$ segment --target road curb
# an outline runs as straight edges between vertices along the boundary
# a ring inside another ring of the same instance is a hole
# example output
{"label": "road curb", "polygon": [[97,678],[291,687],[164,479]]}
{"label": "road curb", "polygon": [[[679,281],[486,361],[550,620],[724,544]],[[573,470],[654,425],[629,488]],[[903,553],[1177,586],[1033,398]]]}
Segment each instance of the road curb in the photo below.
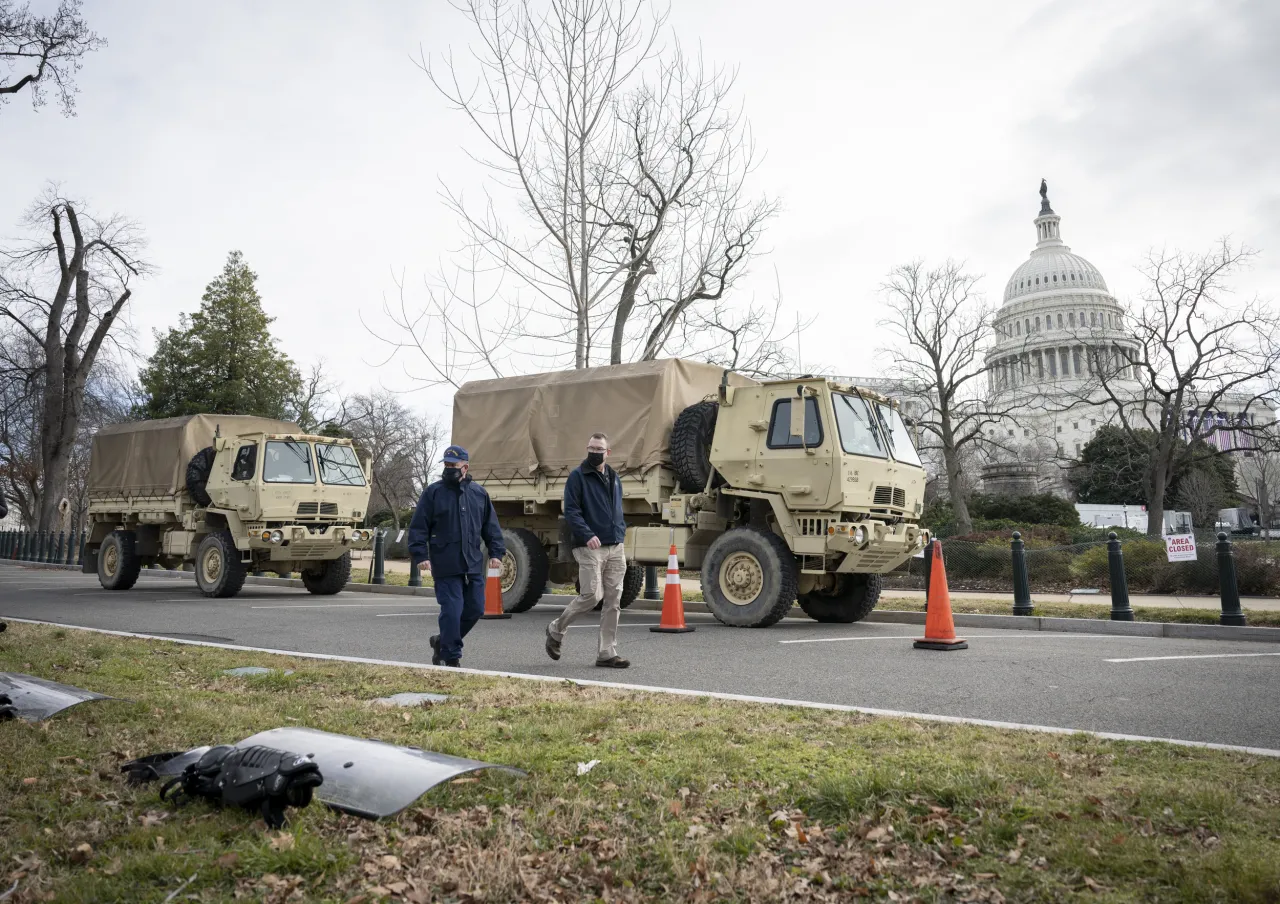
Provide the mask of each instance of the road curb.
{"label": "road curb", "polygon": [[[953,618],[956,627],[1155,637],[1183,639],[1280,643],[1280,628],[1264,627],[1239,627],[1203,624],[1115,621],[1096,619],[956,613]],[[435,598],[434,588],[350,583],[344,592],[352,592]],[[925,612],[901,610],[875,610],[865,618],[865,622],[924,625]],[[303,588],[301,579],[246,577],[246,583],[264,586]],[[46,570],[80,570],[78,566],[3,561],[0,565]],[[158,569],[143,569],[141,577],[194,579],[193,573]],[[626,611],[661,611],[661,601],[636,599]],[[573,597],[563,594],[543,594],[538,604],[564,603]],[[708,614],[709,610],[703,602],[685,602],[685,613]],[[798,614],[788,618],[807,619]]]}

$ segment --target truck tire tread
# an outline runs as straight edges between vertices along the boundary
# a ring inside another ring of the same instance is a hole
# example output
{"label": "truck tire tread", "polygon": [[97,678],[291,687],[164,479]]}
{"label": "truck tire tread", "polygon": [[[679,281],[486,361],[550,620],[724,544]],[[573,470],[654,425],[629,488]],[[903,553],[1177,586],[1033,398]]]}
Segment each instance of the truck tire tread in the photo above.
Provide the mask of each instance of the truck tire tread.
{"label": "truck tire tread", "polygon": [[836,594],[811,593],[800,595],[798,602],[802,610],[811,618],[821,623],[833,623],[848,624],[862,621],[875,607],[881,594],[882,580],[880,575],[855,575],[840,576],[846,585]]}
{"label": "truck tire tread", "polygon": [[[722,623],[730,626],[759,628],[770,627],[786,616],[796,602],[798,579],[793,555],[783,539],[771,531],[750,527],[733,528],[716,539],[708,550],[702,573],[703,598],[713,616]],[[731,602],[719,598],[720,593],[718,581],[707,569],[718,567],[718,563],[730,553],[741,550],[756,555],[765,571],[777,571],[776,590],[771,599],[764,601],[763,612],[758,608],[754,614],[746,614]]]}
{"label": "truck tire tread", "polygon": [[680,413],[673,424],[670,442],[672,464],[684,492],[699,493],[704,489],[711,474],[710,452],[718,413],[718,402],[703,400],[687,407]]}
{"label": "truck tire tread", "polygon": [[[240,559],[240,553],[236,546],[232,534],[227,530],[220,530],[206,536],[198,545],[195,557],[195,574],[197,585],[204,596],[212,598],[230,598],[238,594],[243,587],[248,571],[245,565]],[[201,580],[203,551],[212,543],[220,544],[223,561],[223,577],[218,584],[211,588],[206,588]]]}
{"label": "truck tire tread", "polygon": [[334,595],[342,591],[349,584],[351,572],[351,554],[347,551],[339,558],[323,562],[324,570],[319,573],[302,569],[300,576],[305,588],[313,595]]}
{"label": "truck tire tread", "polygon": [[201,506],[209,506],[212,501],[207,491],[207,482],[210,476],[215,454],[213,447],[206,447],[195,454],[187,465],[185,479],[185,485],[194,502]]}
{"label": "truck tire tread", "polygon": [[104,589],[119,591],[129,590],[137,583],[141,570],[141,559],[136,550],[136,534],[132,531],[117,530],[112,532],[103,544],[114,543],[119,545],[117,573],[114,580],[109,583],[103,572],[104,555],[99,548],[98,567],[99,580]]}
{"label": "truck tire tread", "polygon": [[[536,534],[525,528],[504,529],[502,533],[507,550],[517,562],[517,577],[511,591],[503,593],[503,607],[505,612],[520,613],[533,608],[539,601],[547,584],[550,568],[550,560],[545,549]],[[520,570],[526,572],[522,577]]]}

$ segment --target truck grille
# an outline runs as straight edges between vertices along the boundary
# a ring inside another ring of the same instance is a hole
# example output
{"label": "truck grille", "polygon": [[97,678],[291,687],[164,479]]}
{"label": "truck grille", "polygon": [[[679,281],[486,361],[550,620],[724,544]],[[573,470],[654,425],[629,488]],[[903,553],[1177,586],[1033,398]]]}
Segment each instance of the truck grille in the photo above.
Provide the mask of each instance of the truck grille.
{"label": "truck grille", "polygon": [[905,490],[899,488],[888,486],[876,486],[874,492],[873,501],[873,505],[880,506],[894,506],[900,508],[905,508]]}
{"label": "truck grille", "polygon": [[296,512],[298,516],[338,516],[338,504],[329,502],[299,502]]}
{"label": "truck grille", "polygon": [[801,536],[825,536],[830,519],[826,518],[804,517],[798,517],[796,522]]}

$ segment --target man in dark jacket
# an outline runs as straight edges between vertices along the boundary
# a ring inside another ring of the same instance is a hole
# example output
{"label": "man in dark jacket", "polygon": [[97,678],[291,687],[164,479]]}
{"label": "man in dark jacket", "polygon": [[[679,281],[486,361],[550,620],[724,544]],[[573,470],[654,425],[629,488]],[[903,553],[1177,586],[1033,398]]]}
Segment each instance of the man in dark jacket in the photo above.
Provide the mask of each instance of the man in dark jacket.
{"label": "man in dark jacket", "polygon": [[486,491],[469,477],[469,455],[464,448],[452,444],[444,452],[442,479],[429,485],[422,493],[409,528],[409,552],[414,561],[428,561],[433,578],[436,598],[440,607],[439,634],[431,636],[432,665],[460,666],[464,637],[483,616],[486,573],[482,542],[488,547],[489,568],[500,568],[505,549],[496,513]]}
{"label": "man in dark jacket", "polygon": [[580,593],[547,628],[545,649],[552,659],[559,660],[564,632],[573,622],[591,610],[603,599],[596,666],[625,669],[631,663],[617,655],[617,634],[622,586],[627,566],[623,544],[626,530],[622,506],[622,492],[619,477],[605,462],[608,455],[608,440],[604,433],[596,433],[588,440],[586,460],[568,476],[564,496],[564,515],[573,536],[573,555],[579,566]]}

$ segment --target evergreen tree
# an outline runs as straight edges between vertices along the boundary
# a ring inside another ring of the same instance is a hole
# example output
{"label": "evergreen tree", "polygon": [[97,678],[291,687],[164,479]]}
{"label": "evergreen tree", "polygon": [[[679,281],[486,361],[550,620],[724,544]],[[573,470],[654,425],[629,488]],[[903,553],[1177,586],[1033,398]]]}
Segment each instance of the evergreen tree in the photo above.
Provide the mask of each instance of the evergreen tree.
{"label": "evergreen tree", "polygon": [[180,325],[157,337],[157,349],[139,376],[147,399],[139,413],[146,418],[164,418],[202,413],[254,415],[285,420],[292,416],[290,403],[301,387],[300,375],[294,363],[277,349],[269,328],[274,319],[266,315],[255,285],[256,277],[239,251],[231,252],[221,274],[206,288],[198,313],[180,316]]}
{"label": "evergreen tree", "polygon": [[[1128,432],[1116,426],[1108,425],[1100,428],[1084,447],[1068,478],[1080,503],[1151,505],[1146,488],[1158,437],[1154,431],[1141,429]],[[1176,440],[1173,475],[1167,496],[1170,500],[1179,498],[1182,481],[1192,474],[1200,473],[1210,477],[1222,490],[1224,506],[1232,504],[1239,496],[1231,455],[1220,453],[1201,439],[1188,443]]]}

